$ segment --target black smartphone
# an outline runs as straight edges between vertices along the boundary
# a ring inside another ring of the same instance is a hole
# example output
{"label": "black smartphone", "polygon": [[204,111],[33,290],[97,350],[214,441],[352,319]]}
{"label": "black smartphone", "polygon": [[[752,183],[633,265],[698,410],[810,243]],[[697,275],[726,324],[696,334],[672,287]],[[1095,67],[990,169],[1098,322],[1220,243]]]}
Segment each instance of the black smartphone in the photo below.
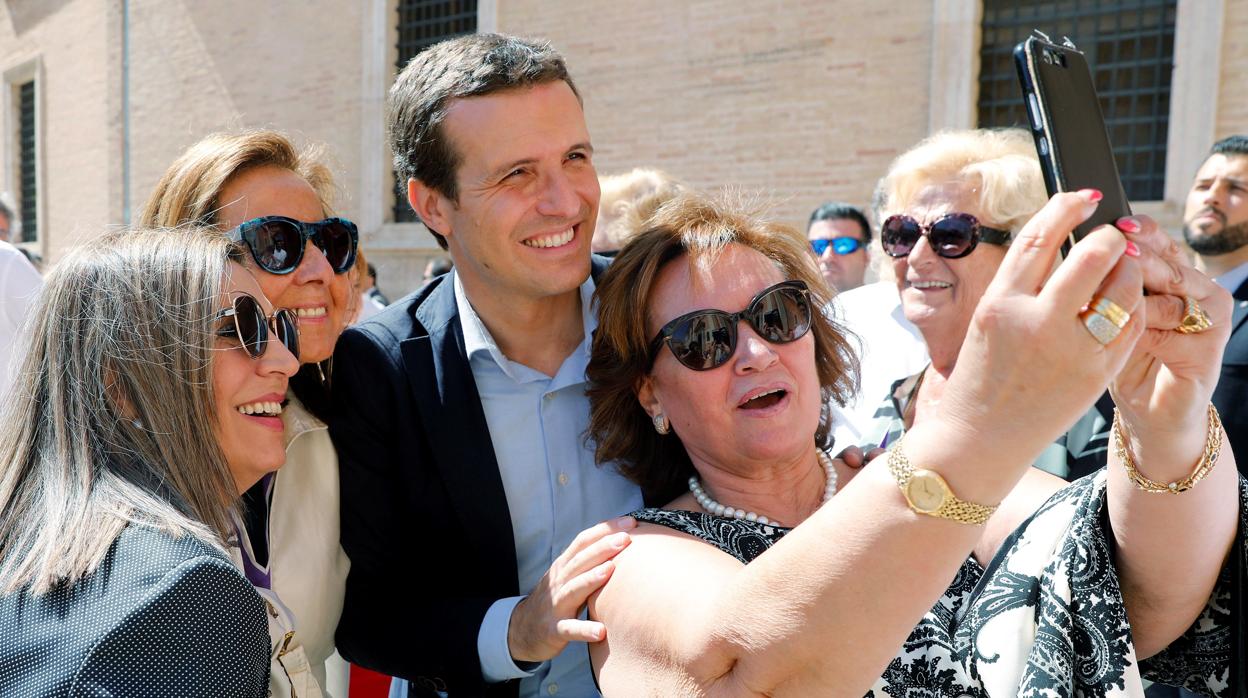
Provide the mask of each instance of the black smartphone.
{"label": "black smartphone", "polygon": [[1034,35],[1015,47],[1014,56],[1030,125],[1049,194],[1092,188],[1100,190],[1104,196],[1093,216],[1075,229],[1061,249],[1064,257],[1072,245],[1099,225],[1110,224],[1131,212],[1121,181],[1088,64],[1084,55],[1068,40],[1060,45]]}

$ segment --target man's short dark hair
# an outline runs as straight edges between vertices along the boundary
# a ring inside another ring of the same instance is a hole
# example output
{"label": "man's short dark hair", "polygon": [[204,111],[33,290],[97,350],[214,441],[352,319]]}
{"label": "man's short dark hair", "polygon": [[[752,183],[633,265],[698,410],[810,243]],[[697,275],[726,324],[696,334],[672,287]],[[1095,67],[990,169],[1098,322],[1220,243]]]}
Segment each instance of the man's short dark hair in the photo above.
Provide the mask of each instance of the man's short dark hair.
{"label": "man's short dark hair", "polygon": [[372,262],[367,262],[367,274],[375,283],[377,278],[377,270],[375,266]]}
{"label": "man's short dark hair", "polygon": [[[396,170],[402,183],[414,178],[453,201],[457,201],[456,177],[459,157],[443,132],[442,125],[450,102],[455,99],[479,96],[561,80],[580,98],[562,57],[549,43],[496,34],[487,33],[467,35],[438,43],[416,55],[399,74],[388,94],[388,132]],[[447,249],[445,237],[431,230],[441,247]]]}
{"label": "man's short dark hair", "polygon": [[4,217],[11,226],[14,220],[13,211],[2,201],[0,201],[0,217]]}
{"label": "man's short dark hair", "polygon": [[1213,145],[1210,151],[1210,155],[1218,154],[1242,156],[1248,155],[1248,135],[1240,135],[1239,134],[1229,136],[1218,141]]}
{"label": "man's short dark hair", "polygon": [[864,245],[872,241],[872,229],[867,219],[861,210],[846,202],[830,202],[822,205],[812,213],[807,226],[807,232],[816,222],[826,220],[851,220],[857,223],[862,231],[862,241]]}

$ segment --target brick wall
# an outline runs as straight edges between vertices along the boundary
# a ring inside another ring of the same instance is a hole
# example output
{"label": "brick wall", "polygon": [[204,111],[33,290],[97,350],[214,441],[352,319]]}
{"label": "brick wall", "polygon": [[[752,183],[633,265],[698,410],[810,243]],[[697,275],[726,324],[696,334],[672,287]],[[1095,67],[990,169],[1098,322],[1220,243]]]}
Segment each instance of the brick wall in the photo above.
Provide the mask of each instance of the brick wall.
{"label": "brick wall", "polygon": [[1245,78],[1248,73],[1248,3],[1236,0],[1226,0],[1222,33],[1222,50],[1220,76],[1220,89],[1215,133],[1217,138],[1239,133],[1248,133],[1248,82]]}
{"label": "brick wall", "polygon": [[[6,73],[39,62],[38,78],[42,177],[38,193],[42,210],[40,238],[42,252],[54,258],[70,247],[78,236],[98,232],[105,223],[117,220],[122,208],[119,169],[120,143],[115,125],[117,114],[113,76],[108,69],[110,55],[117,42],[118,16],[114,4],[87,0],[53,2],[43,3],[9,3],[0,13],[0,73]],[[17,129],[14,112],[0,115],[5,132],[0,139],[0,150],[8,180],[0,183],[0,190],[12,195],[17,176],[14,134]]]}
{"label": "brick wall", "polygon": [[[496,25],[500,31],[549,37],[566,56],[583,93],[602,174],[654,165],[702,189],[731,185],[773,196],[775,218],[800,226],[815,205],[832,198],[866,205],[874,183],[895,155],[926,135],[930,105],[933,0],[837,0],[688,0],[584,0],[556,4],[537,0],[498,0]],[[390,184],[376,101],[392,77],[395,14],[388,0],[245,3],[130,0],[132,211],[136,213],[166,166],[189,145],[213,130],[268,125],[325,145],[340,186],[340,212],[361,221],[386,292],[396,297],[417,284],[432,243],[416,226],[389,226]],[[0,4],[0,73],[41,60],[44,250],[54,260],[80,236],[123,221],[120,0],[11,0]],[[1248,2],[1225,2],[1217,135],[1248,131],[1248,90],[1238,89],[1248,63]],[[12,163],[12,117],[1,114],[0,163]],[[365,65],[385,72],[376,95],[365,94]],[[390,26],[379,38],[376,22]]]}
{"label": "brick wall", "polygon": [[564,53],[583,93],[600,173],[613,173],[639,166],[656,166],[697,187],[740,186],[776,197],[775,217],[800,227],[814,207],[831,198],[866,205],[875,182],[894,156],[925,135],[928,116],[928,63],[932,9],[930,0],[902,0],[895,2],[806,0],[745,2],[730,0],[696,0],[692,2],[586,0],[561,6],[557,13],[540,0],[504,0],[498,4],[500,31],[547,37]]}
{"label": "brick wall", "polygon": [[360,4],[351,2],[268,3],[172,3],[159,0],[131,0],[131,75],[133,187],[136,214],[167,166],[189,146],[212,131],[245,127],[270,127],[289,133],[298,143],[324,143],[341,190],[339,209],[345,216],[354,216],[354,173],[360,169]]}

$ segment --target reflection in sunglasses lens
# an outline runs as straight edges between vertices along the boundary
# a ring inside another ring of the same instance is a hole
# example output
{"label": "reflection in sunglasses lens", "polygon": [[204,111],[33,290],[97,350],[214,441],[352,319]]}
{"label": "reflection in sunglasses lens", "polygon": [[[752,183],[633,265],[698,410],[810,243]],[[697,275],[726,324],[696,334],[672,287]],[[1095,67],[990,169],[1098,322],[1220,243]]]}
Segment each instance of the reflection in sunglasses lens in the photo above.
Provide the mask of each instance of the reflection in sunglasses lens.
{"label": "reflection in sunglasses lens", "polygon": [[297,323],[295,316],[291,311],[284,309],[275,312],[274,316],[277,329],[277,337],[292,355],[299,357],[299,349]]}
{"label": "reflection in sunglasses lens", "polygon": [[858,240],[850,237],[840,237],[832,240],[831,243],[835,253],[838,255],[846,255],[851,254],[859,249],[860,244]]}
{"label": "reflection in sunglasses lens", "polygon": [[296,257],[298,247],[303,242],[299,232],[292,224],[282,221],[269,221],[262,225],[257,232],[255,238],[255,254],[260,258],[261,264],[266,270],[275,271],[285,270]]}
{"label": "reflection in sunglasses lens", "polygon": [[336,272],[345,271],[350,257],[351,245],[351,233],[345,224],[336,221],[326,225],[321,234],[323,249],[327,259]]}
{"label": "reflection in sunglasses lens", "polygon": [[[674,329],[668,339],[669,346],[680,363],[694,370],[708,370],[719,366],[728,361],[735,351],[737,342],[736,317],[718,310],[709,310],[690,317]],[[811,319],[810,305],[804,291],[789,287],[775,289],[760,296],[742,315],[755,331],[768,342],[779,344],[795,341],[809,330]]]}
{"label": "reflection in sunglasses lens", "polygon": [[964,216],[955,214],[942,218],[931,227],[931,240],[942,256],[957,256],[962,254],[970,244],[973,236],[974,224]]}
{"label": "reflection in sunglasses lens", "polygon": [[264,322],[262,310],[257,301],[248,296],[240,296],[234,302],[235,320],[243,345],[249,355],[254,358],[258,358],[263,354],[264,344],[267,339],[267,329]]}

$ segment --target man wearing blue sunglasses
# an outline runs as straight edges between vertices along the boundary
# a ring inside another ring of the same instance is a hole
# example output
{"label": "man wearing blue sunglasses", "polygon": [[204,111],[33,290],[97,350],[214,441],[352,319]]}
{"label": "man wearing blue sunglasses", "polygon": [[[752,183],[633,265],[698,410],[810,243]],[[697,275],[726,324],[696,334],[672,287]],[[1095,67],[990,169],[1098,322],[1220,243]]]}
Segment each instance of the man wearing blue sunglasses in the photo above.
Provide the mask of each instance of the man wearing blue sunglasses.
{"label": "man wearing blue sunglasses", "polygon": [[866,248],[871,239],[871,227],[861,211],[847,203],[831,202],[821,206],[812,213],[808,226],[807,236],[825,279],[835,291],[845,291],[863,285],[868,260]]}

